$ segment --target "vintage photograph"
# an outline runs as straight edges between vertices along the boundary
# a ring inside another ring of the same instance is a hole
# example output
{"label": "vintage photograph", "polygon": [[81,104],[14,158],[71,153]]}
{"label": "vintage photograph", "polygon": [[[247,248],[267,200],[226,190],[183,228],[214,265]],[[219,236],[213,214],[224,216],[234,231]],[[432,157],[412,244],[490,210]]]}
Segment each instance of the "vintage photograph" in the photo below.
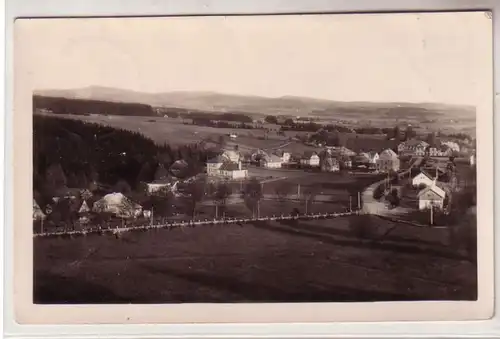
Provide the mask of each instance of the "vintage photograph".
{"label": "vintage photograph", "polygon": [[57,19],[34,20],[23,28],[24,36],[29,36],[29,67],[24,69],[32,83],[32,184],[33,304],[309,303],[316,302],[473,301],[478,299],[477,170],[485,160],[477,157],[477,120],[482,80],[481,33],[476,22],[491,21],[485,13],[410,13],[394,14],[249,16],[65,19],[63,30]]}

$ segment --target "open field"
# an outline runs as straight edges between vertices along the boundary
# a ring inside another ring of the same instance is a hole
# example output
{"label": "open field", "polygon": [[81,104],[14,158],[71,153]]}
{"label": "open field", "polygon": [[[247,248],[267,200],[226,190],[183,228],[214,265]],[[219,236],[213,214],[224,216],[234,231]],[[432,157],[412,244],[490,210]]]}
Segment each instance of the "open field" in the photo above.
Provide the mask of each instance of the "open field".
{"label": "open field", "polygon": [[358,216],[332,220],[291,223],[264,223],[252,225],[230,225],[128,233],[119,238],[109,236],[89,235],[72,239],[47,238],[34,240],[34,302],[39,303],[129,303],[226,302],[387,301],[406,300],[451,300],[476,298],[476,283],[475,266],[454,253],[446,243],[446,231],[441,229],[426,229],[392,225],[384,221],[375,226],[376,240],[360,240],[349,231],[349,224]]}

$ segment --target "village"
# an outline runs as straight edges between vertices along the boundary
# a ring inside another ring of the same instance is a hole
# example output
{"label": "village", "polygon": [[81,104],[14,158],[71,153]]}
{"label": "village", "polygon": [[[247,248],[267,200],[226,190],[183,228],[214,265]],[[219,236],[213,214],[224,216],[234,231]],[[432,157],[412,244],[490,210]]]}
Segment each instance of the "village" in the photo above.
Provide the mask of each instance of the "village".
{"label": "village", "polygon": [[[316,213],[343,212],[357,210],[370,214],[391,215],[413,215],[417,213],[449,213],[453,194],[462,188],[458,180],[457,167],[473,168],[476,162],[474,150],[463,152],[457,142],[447,141],[431,145],[425,141],[415,138],[399,143],[397,147],[377,150],[351,150],[344,146],[338,147],[318,146],[318,151],[307,151],[302,154],[287,151],[285,147],[274,149],[260,149],[239,151],[236,132],[231,137],[231,142],[213,158],[207,159],[204,172],[188,178],[179,178],[181,172],[190,165],[183,158],[172,164],[170,168],[158,168],[153,181],[144,183],[141,193],[101,186],[98,182],[91,183],[94,189],[73,187],[61,189],[52,199],[51,203],[44,205],[33,199],[34,233],[42,233],[49,230],[66,231],[80,229],[120,227],[182,221],[191,222],[197,219],[213,220],[231,217],[230,207],[241,211],[232,218],[243,215],[245,188],[252,180],[260,184],[257,200],[266,200],[267,215],[312,214],[311,204],[315,205]],[[179,203],[200,205],[199,209],[206,211],[191,214],[181,208]],[[335,187],[353,181],[356,187],[355,192],[341,191]],[[161,205],[169,204],[168,212],[155,210],[159,200]],[[319,180],[314,189],[300,182]],[[266,208],[261,212],[259,207],[258,218],[266,215]],[[194,183],[201,192],[193,192]],[[371,197],[366,193],[370,187],[373,192]],[[325,189],[329,184],[334,186],[332,190]],[[214,205],[215,209],[207,206]]]}

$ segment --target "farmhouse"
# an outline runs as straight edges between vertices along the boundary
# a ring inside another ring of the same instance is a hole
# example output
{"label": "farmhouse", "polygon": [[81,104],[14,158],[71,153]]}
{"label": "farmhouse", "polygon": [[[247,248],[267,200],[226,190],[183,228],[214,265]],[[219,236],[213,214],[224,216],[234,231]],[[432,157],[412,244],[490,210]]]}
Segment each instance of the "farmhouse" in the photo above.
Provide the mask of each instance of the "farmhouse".
{"label": "farmhouse", "polygon": [[328,172],[337,172],[340,170],[340,166],[339,162],[336,158],[330,157],[325,157],[321,162],[321,171]]}
{"label": "farmhouse", "polygon": [[433,185],[427,187],[422,190],[418,193],[419,205],[419,209],[422,210],[433,208],[443,209],[444,200],[446,195],[445,191],[437,186],[438,185],[433,184]]}
{"label": "farmhouse", "polygon": [[238,163],[229,161],[225,161],[221,166],[219,169],[219,172],[217,176],[222,178],[229,179],[240,179],[245,178],[249,175],[247,170],[242,168],[242,164],[240,160]]}
{"label": "farmhouse", "polygon": [[282,150],[278,150],[273,153],[274,154],[279,157],[281,157],[283,163],[287,163],[290,162],[291,156],[291,154]]}
{"label": "farmhouse", "polygon": [[168,190],[170,191],[174,189],[175,189],[177,182],[174,182],[170,180],[156,180],[154,181],[146,184],[147,190],[147,194],[150,195],[157,193],[164,190]]}
{"label": "farmhouse", "polygon": [[370,164],[370,156],[367,154],[369,153],[361,152],[354,158],[356,163],[361,164],[367,165]]}
{"label": "farmhouse", "polygon": [[207,161],[207,172],[208,176],[216,176],[219,174],[219,170],[222,165],[227,159],[221,155],[218,156]]}
{"label": "farmhouse", "polygon": [[404,142],[403,142],[398,145],[398,154],[403,155],[424,156],[429,145],[427,142],[415,139],[411,139]]}
{"label": "farmhouse", "polygon": [[434,157],[448,157],[452,156],[453,152],[453,150],[448,146],[444,144],[439,145],[441,146],[435,147],[429,147],[429,156]]}
{"label": "farmhouse", "polygon": [[300,164],[304,166],[317,167],[319,167],[320,163],[320,159],[316,152],[306,152],[300,160]]}
{"label": "farmhouse", "polygon": [[356,154],[357,153],[343,146],[341,146],[338,150],[338,154],[340,155],[351,156],[355,156]]}
{"label": "farmhouse", "polygon": [[105,212],[114,214],[116,216],[122,218],[134,218],[140,216],[142,213],[142,207],[138,204],[133,202],[121,193],[111,193],[106,195],[101,199],[95,202],[93,207],[93,211],[99,213]]}
{"label": "farmhouse", "polygon": [[87,202],[84,200],[80,207],[78,211],[79,214],[87,213],[90,212],[90,208],[88,206]]}
{"label": "farmhouse", "polygon": [[274,154],[270,154],[272,155],[263,156],[260,160],[260,164],[262,167],[271,168],[281,168],[282,166],[283,161],[282,158]]}
{"label": "farmhouse", "polygon": [[378,153],[374,151],[371,151],[367,153],[370,164],[376,164],[378,159],[379,159],[379,155]]}
{"label": "farmhouse", "polygon": [[420,185],[431,186],[434,184],[434,178],[430,177],[432,176],[426,172],[422,171],[412,179],[412,185],[415,187],[419,187]]}
{"label": "farmhouse", "polygon": [[383,172],[395,171],[399,171],[400,167],[400,161],[397,154],[391,149],[387,149],[380,153],[379,158],[377,161],[376,166],[377,170]]}

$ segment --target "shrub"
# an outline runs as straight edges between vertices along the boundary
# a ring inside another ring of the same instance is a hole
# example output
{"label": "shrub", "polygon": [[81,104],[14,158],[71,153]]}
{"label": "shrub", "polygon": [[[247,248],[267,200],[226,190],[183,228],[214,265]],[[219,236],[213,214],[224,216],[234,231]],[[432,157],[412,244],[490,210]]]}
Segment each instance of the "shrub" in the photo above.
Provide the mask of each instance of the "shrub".
{"label": "shrub", "polygon": [[384,194],[384,190],[383,185],[380,185],[376,187],[373,193],[373,198],[377,200],[381,199],[382,198]]}

